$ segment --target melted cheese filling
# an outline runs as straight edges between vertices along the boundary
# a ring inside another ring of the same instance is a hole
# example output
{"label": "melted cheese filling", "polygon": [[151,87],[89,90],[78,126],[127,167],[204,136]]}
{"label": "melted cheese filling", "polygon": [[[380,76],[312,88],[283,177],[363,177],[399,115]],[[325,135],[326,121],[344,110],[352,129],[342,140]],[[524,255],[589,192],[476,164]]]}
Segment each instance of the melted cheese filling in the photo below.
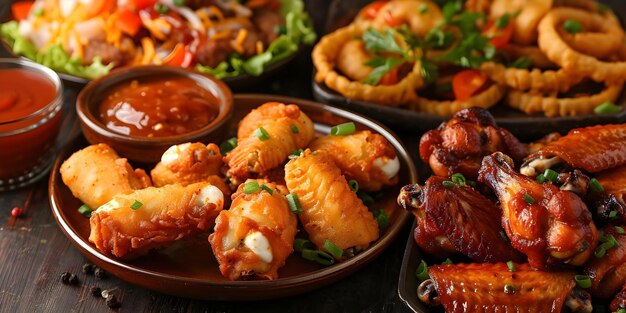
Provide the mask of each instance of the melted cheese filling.
{"label": "melted cheese filling", "polygon": [[374,160],[373,165],[381,170],[385,175],[387,179],[391,179],[396,176],[400,168],[400,164],[399,160],[396,155],[395,159],[390,159],[386,157],[379,157]]}
{"label": "melted cheese filling", "polygon": [[264,235],[259,232],[252,232],[245,237],[244,241],[244,245],[254,253],[259,256],[262,261],[266,263],[271,263],[273,258],[271,247],[268,240]]}

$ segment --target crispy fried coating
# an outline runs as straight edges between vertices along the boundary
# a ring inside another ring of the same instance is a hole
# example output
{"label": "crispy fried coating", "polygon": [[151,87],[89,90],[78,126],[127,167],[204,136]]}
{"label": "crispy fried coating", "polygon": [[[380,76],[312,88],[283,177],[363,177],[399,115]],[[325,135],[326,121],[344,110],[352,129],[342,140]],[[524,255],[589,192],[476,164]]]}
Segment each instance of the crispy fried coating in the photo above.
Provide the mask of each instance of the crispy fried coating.
{"label": "crispy fried coating", "polygon": [[186,185],[207,180],[209,176],[219,175],[222,164],[222,156],[218,146],[212,143],[206,146],[201,143],[197,142],[195,143],[186,143],[172,146],[164,153],[160,161],[151,172],[152,180],[157,187],[175,183]]}
{"label": "crispy fried coating", "polygon": [[[267,279],[271,280],[278,278],[278,269],[284,265],[286,258],[293,252],[293,244],[297,228],[297,218],[290,210],[289,205],[285,197],[288,192],[285,186],[276,184],[265,180],[249,180],[240,185],[233,197],[232,205],[228,211],[222,211],[216,220],[215,231],[209,237],[213,252],[220,266],[220,270],[223,276],[232,280]],[[246,194],[243,190],[244,186],[249,183],[258,183],[271,189],[272,193],[261,188],[250,194]]]}
{"label": "crispy fried coating", "polygon": [[566,92],[573,86],[579,83],[583,80],[584,76],[572,74],[561,69],[555,70],[547,70],[543,71],[537,68],[532,69],[508,68],[499,63],[491,62],[486,62],[481,65],[480,69],[489,76],[489,78],[502,85],[505,85],[513,89],[520,91],[529,91],[543,93]]}
{"label": "crispy fried coating", "polygon": [[[224,161],[229,167],[228,175],[238,178],[246,178],[264,174],[282,164],[288,157],[292,151],[306,147],[314,137],[314,126],[312,121],[294,104],[287,105],[275,102],[269,102],[252,111],[240,123],[237,147],[230,152],[224,157]],[[270,138],[261,138],[255,135],[255,131],[260,130],[261,126]]]}
{"label": "crispy fried coating", "polygon": [[495,20],[505,14],[513,15],[512,22],[514,24],[513,41],[522,45],[530,45],[535,43],[538,35],[537,30],[537,26],[541,20],[548,12],[552,6],[552,0],[494,0],[491,5],[490,10],[490,18]]}
{"label": "crispy fried coating", "polygon": [[413,110],[430,114],[442,116],[451,116],[459,111],[473,107],[490,108],[500,101],[505,94],[506,87],[497,84],[493,84],[482,92],[473,96],[465,101],[460,101],[456,100],[452,101],[448,100],[442,101],[429,99],[422,97],[418,97],[408,106]]}
{"label": "crispy fried coating", "polygon": [[555,69],[557,66],[545,56],[545,54],[535,45],[529,46],[517,45],[513,43],[508,43],[510,44],[500,49],[505,53],[510,56],[511,60],[515,60],[523,57],[528,58],[532,61],[533,68],[548,69]]}
{"label": "crispy fried coating", "polygon": [[74,153],[61,166],[60,171],[63,181],[72,192],[72,194],[90,207],[94,209],[99,207],[110,200],[116,195],[130,193],[137,189],[142,189],[152,185],[150,179],[143,169],[133,169],[125,158],[120,158],[112,148],[105,144],[98,144],[92,145]]}
{"label": "crispy fried coating", "polygon": [[400,166],[393,146],[381,135],[375,134],[368,130],[364,130],[345,136],[337,136],[329,135],[321,137],[313,141],[309,147],[312,151],[322,150],[326,151],[340,169],[347,179],[354,179],[359,183],[359,188],[368,191],[378,191],[384,186],[396,185],[398,179],[397,175]]}
{"label": "crispy fried coating", "polygon": [[224,202],[223,194],[218,188],[207,183],[198,183],[185,186],[176,184],[159,187],[151,187],[126,194],[117,195],[113,199],[92,212],[90,220],[91,231],[89,239],[103,253],[113,255],[117,257],[131,258],[142,254],[153,248],[166,245],[178,240],[188,235],[208,231],[213,224],[216,217],[223,208]]}
{"label": "crispy fried coating", "polygon": [[311,241],[320,249],[325,250],[324,243],[328,240],[342,249],[352,248],[365,249],[379,237],[378,225],[372,214],[357,196],[350,188],[340,169],[336,166],[331,157],[324,151],[311,152],[308,148],[300,157],[290,160],[285,167],[285,178],[289,191],[297,196],[303,210],[298,216]]}

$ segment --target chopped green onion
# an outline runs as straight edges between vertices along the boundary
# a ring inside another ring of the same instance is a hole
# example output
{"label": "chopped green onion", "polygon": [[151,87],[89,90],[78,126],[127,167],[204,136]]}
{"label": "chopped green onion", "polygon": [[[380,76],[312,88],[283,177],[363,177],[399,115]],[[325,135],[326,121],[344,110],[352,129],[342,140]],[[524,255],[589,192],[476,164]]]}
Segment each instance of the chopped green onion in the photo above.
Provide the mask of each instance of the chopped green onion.
{"label": "chopped green onion", "polygon": [[508,13],[503,15],[496,20],[495,24],[498,29],[503,29],[507,27],[509,23],[510,17],[510,16]]}
{"label": "chopped green onion", "polygon": [[185,0],[174,0],[173,3],[177,6],[181,7],[186,5],[186,4]]}
{"label": "chopped green onion", "polygon": [[535,201],[535,200],[532,196],[528,194],[524,194],[522,198],[523,198],[523,200],[529,204],[533,204]]}
{"label": "chopped green onion", "polygon": [[131,204],[130,208],[134,210],[137,210],[143,206],[143,205],[140,201],[136,200]]}
{"label": "chopped green onion", "polygon": [[552,182],[554,182],[556,181],[558,177],[558,173],[555,171],[551,169],[546,169],[544,173],[543,174],[546,178],[548,180]]}
{"label": "chopped green onion", "polygon": [[618,212],[614,210],[613,210],[609,212],[609,218],[613,219],[617,217],[617,214]]}
{"label": "chopped green onion", "polygon": [[610,102],[606,102],[594,108],[594,113],[599,114],[603,114],[616,113],[621,111],[621,107]]}
{"label": "chopped green onion", "polygon": [[528,69],[532,64],[533,66],[533,61],[531,58],[527,57],[520,57],[510,64],[509,63],[509,67],[514,68],[524,69]]}
{"label": "chopped green onion", "polygon": [[35,10],[34,13],[35,16],[40,17],[44,15],[44,12],[43,8],[39,8]]}
{"label": "chopped green onion", "polygon": [[237,138],[235,137],[233,137],[225,141],[220,144],[220,153],[223,155],[233,150],[237,145]]}
{"label": "chopped green onion", "polygon": [[339,247],[332,243],[331,241],[327,240],[324,243],[324,249],[325,249],[329,252],[336,258],[338,259],[342,257],[343,253],[343,250]]}
{"label": "chopped green onion", "polygon": [[359,188],[359,185],[357,181],[353,179],[349,181],[348,182],[349,186],[352,191],[354,192],[358,192]]}
{"label": "chopped green onion", "polygon": [[626,313],[626,308],[621,308],[619,309],[618,309],[616,313]]}
{"label": "chopped green onion", "polygon": [[375,199],[368,193],[360,190],[357,192],[357,196],[362,200],[363,204],[369,207],[370,206],[375,204]]}
{"label": "chopped green onion", "polygon": [[507,262],[506,263],[508,268],[510,272],[516,272],[516,267],[513,261],[509,261]]}
{"label": "chopped green onion", "polygon": [[501,230],[499,233],[502,240],[506,242],[509,242],[510,241],[508,237],[505,232]]}
{"label": "chopped green onion", "polygon": [[325,265],[332,265],[335,261],[333,257],[329,254],[326,253],[322,251],[309,249],[303,249],[301,253],[302,257],[307,260],[314,261],[320,264]]}
{"label": "chopped green onion", "polygon": [[88,205],[84,204],[78,208],[78,212],[84,216],[88,218],[90,218],[93,210],[88,206]]}
{"label": "chopped green onion", "polygon": [[466,184],[466,180],[462,173],[456,173],[451,176],[452,183],[453,182],[459,185],[460,186],[462,186]]}
{"label": "chopped green onion", "polygon": [[297,134],[299,133],[299,130],[297,126],[293,125],[291,125],[290,128],[292,133]]}
{"label": "chopped green onion", "polygon": [[568,19],[563,23],[563,27],[568,33],[573,34],[583,31],[583,26],[577,21],[573,19]]}
{"label": "chopped green onion", "polygon": [[504,292],[507,294],[514,294],[516,292],[516,288],[513,285],[509,284],[505,284],[504,288]]}
{"label": "chopped green onion", "polygon": [[452,260],[450,258],[446,258],[446,260],[445,261],[440,264],[442,265],[446,265],[453,264]]}
{"label": "chopped green onion", "polygon": [[423,14],[427,12],[428,10],[428,5],[426,3],[422,3],[419,7],[418,9],[420,14]]}
{"label": "chopped green onion", "polygon": [[379,228],[379,229],[383,229],[387,227],[390,221],[390,219],[386,212],[383,210],[379,210],[374,213],[374,216],[378,224]]}
{"label": "chopped green onion", "polygon": [[536,181],[541,184],[545,183],[547,180],[547,179],[544,174],[540,174],[536,177]]}
{"label": "chopped green onion", "polygon": [[427,263],[423,260],[421,260],[416,270],[416,276],[418,280],[420,283],[428,279],[429,278],[428,267]]}
{"label": "chopped green onion", "polygon": [[598,258],[602,258],[606,253],[606,249],[601,245],[602,246],[598,246],[594,252],[594,255]]}
{"label": "chopped green onion", "polygon": [[242,189],[242,191],[246,194],[252,194],[258,191],[259,191],[260,187],[259,183],[255,181],[251,181],[251,182],[246,183]]}
{"label": "chopped green onion", "polygon": [[273,195],[273,190],[268,186],[264,184],[262,184],[261,187],[261,189],[266,191],[271,195]]}
{"label": "chopped green onion", "polygon": [[295,238],[293,246],[295,251],[297,252],[301,252],[305,249],[310,249],[314,248],[314,246],[311,241],[301,238]]}
{"label": "chopped green onion", "polygon": [[262,141],[266,141],[266,140],[270,139],[270,135],[268,133],[263,127],[260,127],[254,131],[254,135]]}
{"label": "chopped green onion", "polygon": [[291,211],[296,214],[298,214],[302,212],[303,210],[300,203],[298,198],[296,194],[292,193],[291,193],[286,196],[286,200],[287,199]]}
{"label": "chopped green onion", "polygon": [[603,192],[604,190],[603,186],[600,183],[596,178],[592,178],[589,182],[589,185],[593,192]]}
{"label": "chopped green onion", "polygon": [[154,10],[162,14],[166,14],[169,10],[169,9],[166,5],[159,3],[155,3],[154,6]]}
{"label": "chopped green onion", "polygon": [[303,149],[298,149],[296,150],[292,150],[289,156],[287,157],[290,159],[295,159],[301,156],[303,152]]}
{"label": "chopped green onion", "polygon": [[354,123],[352,122],[347,122],[349,123],[345,123],[337,125],[332,127],[330,133],[332,135],[348,135],[352,134],[356,131],[356,127]]}
{"label": "chopped green onion", "polygon": [[585,289],[589,288],[592,286],[592,282],[589,276],[583,275],[575,275],[574,278],[578,287]]}
{"label": "chopped green onion", "polygon": [[444,187],[450,189],[455,187],[455,186],[454,182],[450,181],[443,181],[442,184]]}
{"label": "chopped green onion", "polygon": [[614,227],[617,234],[622,234],[626,233],[623,227],[617,226]]}

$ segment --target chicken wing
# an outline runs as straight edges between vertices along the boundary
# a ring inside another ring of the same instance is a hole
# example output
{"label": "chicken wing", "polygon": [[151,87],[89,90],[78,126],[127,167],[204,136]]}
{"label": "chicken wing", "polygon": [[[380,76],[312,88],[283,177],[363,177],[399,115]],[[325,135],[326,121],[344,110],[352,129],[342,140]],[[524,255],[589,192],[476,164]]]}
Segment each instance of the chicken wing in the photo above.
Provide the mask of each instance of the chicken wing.
{"label": "chicken wing", "polygon": [[63,181],[71,191],[74,196],[90,207],[94,209],[99,207],[110,200],[117,195],[130,193],[137,189],[142,189],[152,185],[149,176],[141,169],[133,169],[125,158],[120,158],[114,150],[106,144],[92,145],[76,152],[62,164],[60,171]]}
{"label": "chicken wing", "polygon": [[[591,289],[593,295],[599,298],[608,299],[620,290],[626,282],[626,235],[621,234],[617,234],[611,225],[603,229],[605,234],[613,236],[619,245],[605,250],[606,255],[599,257],[594,257],[584,266],[584,273],[592,279],[592,285]],[[607,241],[605,236],[603,241]]]}
{"label": "chicken wing", "polygon": [[[424,234],[427,238],[416,238],[418,244],[425,244],[425,250],[430,250],[434,247],[442,246],[445,242],[433,235],[440,234],[447,238],[455,250],[479,262],[503,262],[511,260],[520,261],[524,259],[523,255],[514,249],[508,241],[500,235],[501,229],[501,210],[487,198],[471,187],[466,185],[461,186],[454,184],[449,187],[443,185],[451,182],[436,176],[431,176],[424,187],[403,188],[399,197],[399,204],[413,212],[415,216],[420,216],[418,224],[420,235]],[[418,230],[414,235],[418,236]]]}
{"label": "chicken wing", "polygon": [[592,220],[591,214],[582,200],[573,192],[561,190],[550,183],[540,184],[533,179],[523,175],[513,170],[513,161],[507,156],[498,152],[484,158],[478,180],[492,188],[499,199],[502,209],[502,216],[503,226],[512,243],[513,247],[527,255],[529,263],[535,267],[545,269],[557,264],[581,265],[586,262],[593,253],[598,241],[598,232]]}
{"label": "chicken wing", "polygon": [[208,231],[213,224],[216,217],[223,208],[224,200],[222,192],[216,187],[206,183],[198,183],[185,186],[176,184],[159,187],[151,187],[126,194],[117,195],[113,199],[92,212],[90,220],[91,231],[89,239],[101,252],[123,258],[131,258],[142,254],[153,248],[169,244],[191,234]]}
{"label": "chicken wing", "polygon": [[528,153],[526,147],[515,137],[505,129],[496,126],[495,120],[489,111],[476,107],[457,112],[452,119],[440,125],[437,129],[428,131],[421,137],[419,150],[421,159],[428,164],[435,175],[444,177],[448,177],[455,173],[461,173],[469,179],[474,179],[478,176],[478,172],[483,157],[497,151],[501,151],[510,155],[517,161],[521,161]]}
{"label": "chicken wing", "polygon": [[447,313],[456,312],[561,312],[566,305],[574,312],[591,312],[591,298],[586,292],[579,289],[575,289],[574,272],[549,272],[539,271],[526,264],[514,264],[515,268],[513,273],[505,263],[474,263],[466,264],[433,265],[429,267],[429,274],[431,278],[423,282],[418,289],[418,297],[431,305],[442,304]]}
{"label": "chicken wing", "polygon": [[[215,230],[209,237],[213,252],[220,266],[220,270],[223,276],[232,280],[265,279],[278,279],[278,269],[284,265],[287,258],[292,252],[293,243],[297,229],[297,218],[290,210],[289,205],[285,197],[288,193],[285,186],[275,184],[265,180],[248,180],[240,185],[233,197],[232,205],[228,211],[222,211],[216,220]],[[244,187],[250,185],[266,186],[246,194]]]}
{"label": "chicken wing", "polygon": [[396,185],[398,179],[397,174],[400,167],[400,163],[393,147],[382,135],[375,134],[368,130],[364,130],[350,135],[342,136],[327,135],[314,140],[309,147],[312,151],[321,150],[325,150],[346,177],[348,179],[354,179],[358,182],[360,189],[368,191],[378,191],[384,186]]}
{"label": "chicken wing", "polygon": [[620,292],[614,297],[610,304],[610,308],[611,312],[619,312],[620,309],[626,309],[626,283],[622,288]]}
{"label": "chicken wing", "polygon": [[342,249],[354,248],[358,250],[367,248],[370,243],[378,239],[379,233],[378,225],[372,214],[352,190],[340,170],[334,163],[331,157],[323,151],[311,152],[308,148],[300,157],[290,160],[285,167],[285,178],[289,191],[298,198],[303,210],[298,216],[311,241],[321,250],[325,250],[324,246],[326,239]]}
{"label": "chicken wing", "polygon": [[314,124],[296,105],[286,105],[281,103],[269,102],[252,111],[240,122],[238,133],[238,146],[224,157],[224,161],[229,167],[228,175],[239,179],[243,179],[263,174],[283,163],[293,150],[305,148],[314,137]]}
{"label": "chicken wing", "polygon": [[626,124],[621,124],[617,125],[605,125],[582,128],[571,130],[567,135],[560,138],[549,143],[538,151],[529,156],[521,167],[522,174],[533,177],[545,171],[545,169],[564,163],[574,168],[584,170],[590,173],[594,173],[619,166],[626,165]]}
{"label": "chicken wing", "polygon": [[596,220],[606,223],[613,223],[618,222],[626,225],[626,165],[615,168],[598,173],[595,177],[602,187],[603,191],[590,191],[587,196],[589,206]]}

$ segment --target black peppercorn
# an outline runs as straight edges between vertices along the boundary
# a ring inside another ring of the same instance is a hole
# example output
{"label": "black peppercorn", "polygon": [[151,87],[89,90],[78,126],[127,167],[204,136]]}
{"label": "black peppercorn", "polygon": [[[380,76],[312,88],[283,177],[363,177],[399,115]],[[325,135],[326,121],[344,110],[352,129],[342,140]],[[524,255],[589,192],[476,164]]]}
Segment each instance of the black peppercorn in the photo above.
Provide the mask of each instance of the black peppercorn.
{"label": "black peppercorn", "polygon": [[83,273],[88,274],[88,275],[93,274],[94,270],[94,265],[90,263],[85,263],[84,265],[83,263],[82,269]]}
{"label": "black peppercorn", "polygon": [[106,299],[106,303],[109,308],[117,308],[121,305],[120,304],[117,299],[115,295],[109,295]]}
{"label": "black peppercorn", "polygon": [[90,290],[91,294],[95,297],[101,297],[101,288],[97,287],[91,287]]}
{"label": "black peppercorn", "polygon": [[78,277],[74,274],[70,274],[69,280],[69,284],[76,284],[78,281]]}
{"label": "black peppercorn", "polygon": [[68,272],[63,272],[60,277],[63,284],[70,284],[70,280],[71,274]]}
{"label": "black peppercorn", "polygon": [[95,267],[94,270],[94,275],[96,279],[101,279],[105,277],[105,271],[98,267]]}

